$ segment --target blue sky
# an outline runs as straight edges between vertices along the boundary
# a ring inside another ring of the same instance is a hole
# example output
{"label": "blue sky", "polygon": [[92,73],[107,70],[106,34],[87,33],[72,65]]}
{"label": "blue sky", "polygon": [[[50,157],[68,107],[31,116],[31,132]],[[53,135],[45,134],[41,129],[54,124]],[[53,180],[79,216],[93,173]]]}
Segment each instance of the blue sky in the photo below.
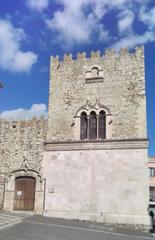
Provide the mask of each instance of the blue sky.
{"label": "blue sky", "polygon": [[50,55],[59,55],[61,59],[64,53],[72,52],[75,57],[76,53],[85,51],[89,57],[90,50],[99,50],[103,53],[106,48],[113,48],[117,51],[122,47],[128,47],[131,51],[138,45],[144,44],[145,48],[146,81],[147,109],[148,135],[150,140],[149,151],[150,156],[155,156],[155,79],[155,0],[58,0],[1,0],[0,7],[0,80],[3,84],[4,88],[0,90],[0,97],[1,101],[0,108],[0,117],[25,118],[30,118],[33,116],[47,115],[48,92],[49,76],[49,67]]}

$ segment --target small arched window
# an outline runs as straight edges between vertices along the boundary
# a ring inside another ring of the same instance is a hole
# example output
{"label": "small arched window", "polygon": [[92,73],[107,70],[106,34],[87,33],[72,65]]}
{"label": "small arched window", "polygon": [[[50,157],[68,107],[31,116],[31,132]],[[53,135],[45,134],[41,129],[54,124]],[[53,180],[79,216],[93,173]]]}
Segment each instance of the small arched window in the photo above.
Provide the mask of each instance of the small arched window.
{"label": "small arched window", "polygon": [[89,119],[89,139],[96,139],[97,137],[97,119],[96,114],[93,110],[90,114]]}
{"label": "small arched window", "polygon": [[100,111],[98,121],[98,137],[104,139],[106,138],[106,115],[104,111]]}
{"label": "small arched window", "polygon": [[87,126],[88,128],[87,114],[84,112],[82,112],[81,115],[80,130],[80,139],[82,140],[87,139]]}
{"label": "small arched window", "polygon": [[98,78],[99,76],[99,69],[97,67],[93,67],[92,70],[92,78]]}

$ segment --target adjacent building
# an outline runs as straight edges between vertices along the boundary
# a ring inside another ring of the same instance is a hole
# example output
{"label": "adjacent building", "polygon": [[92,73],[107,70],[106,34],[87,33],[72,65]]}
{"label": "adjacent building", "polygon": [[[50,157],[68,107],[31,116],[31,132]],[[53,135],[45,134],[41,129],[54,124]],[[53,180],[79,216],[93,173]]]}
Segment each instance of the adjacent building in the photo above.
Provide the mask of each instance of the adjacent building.
{"label": "adjacent building", "polygon": [[149,170],[149,205],[150,211],[151,209],[154,213],[155,216],[155,157],[150,157],[149,160],[148,164]]}
{"label": "adjacent building", "polygon": [[47,120],[43,118],[39,119],[34,119],[26,121],[10,121],[3,119],[0,120],[0,209],[7,211],[33,211],[38,214],[43,214],[44,185],[44,181],[41,168],[43,153],[43,143],[45,140],[47,129]]}

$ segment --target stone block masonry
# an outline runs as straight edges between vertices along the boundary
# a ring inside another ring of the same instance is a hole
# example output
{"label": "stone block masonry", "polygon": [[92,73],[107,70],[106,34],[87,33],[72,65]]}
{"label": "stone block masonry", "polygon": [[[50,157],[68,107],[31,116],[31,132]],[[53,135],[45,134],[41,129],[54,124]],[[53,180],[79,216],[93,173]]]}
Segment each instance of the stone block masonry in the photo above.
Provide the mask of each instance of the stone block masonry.
{"label": "stone block masonry", "polygon": [[[90,58],[86,58],[86,53],[79,54],[78,52],[77,59],[72,59],[72,54],[65,55],[63,61],[60,61],[58,56],[54,57],[51,57],[51,66],[49,96],[49,103],[48,126],[47,141],[70,141],[78,140],[76,125],[79,123],[74,124],[77,110],[82,106],[86,105],[86,102],[89,101],[91,105],[95,105],[97,100],[109,108],[113,117],[113,121],[111,125],[111,134],[107,137],[111,139],[140,138],[146,138],[146,109],[145,86],[144,61],[144,47],[138,47],[133,54],[126,49],[122,49],[118,55],[112,50],[106,50],[102,56],[99,51],[95,52],[92,52]],[[98,76],[96,77],[93,72],[96,67],[98,70]]]}
{"label": "stone block masonry", "polygon": [[114,142],[109,144],[109,148],[106,150],[103,142],[102,149],[98,149],[97,142],[93,147],[87,143],[87,149],[83,150],[82,143],[68,144],[68,151],[67,148],[67,144],[50,144],[53,150],[44,152],[44,156],[43,167],[47,182],[46,187],[46,202],[44,215],[47,216],[71,219],[87,220],[95,222],[102,222],[112,224],[121,224],[125,226],[138,227],[148,230],[150,222],[148,214],[148,175],[146,163],[147,155],[146,149],[134,149],[136,143],[130,143],[124,148],[120,149],[117,144]]}

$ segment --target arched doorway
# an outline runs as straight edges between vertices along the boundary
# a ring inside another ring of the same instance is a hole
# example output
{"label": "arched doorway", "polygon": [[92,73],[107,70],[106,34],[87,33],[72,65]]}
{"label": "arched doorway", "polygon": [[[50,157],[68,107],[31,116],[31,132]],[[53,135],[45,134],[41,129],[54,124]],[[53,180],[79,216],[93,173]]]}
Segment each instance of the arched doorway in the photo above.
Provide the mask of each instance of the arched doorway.
{"label": "arched doorway", "polygon": [[27,176],[24,176],[20,177],[16,177],[15,180],[15,184],[14,201],[14,210],[19,210],[30,211],[34,210],[35,194],[35,188],[36,182],[35,178]]}

